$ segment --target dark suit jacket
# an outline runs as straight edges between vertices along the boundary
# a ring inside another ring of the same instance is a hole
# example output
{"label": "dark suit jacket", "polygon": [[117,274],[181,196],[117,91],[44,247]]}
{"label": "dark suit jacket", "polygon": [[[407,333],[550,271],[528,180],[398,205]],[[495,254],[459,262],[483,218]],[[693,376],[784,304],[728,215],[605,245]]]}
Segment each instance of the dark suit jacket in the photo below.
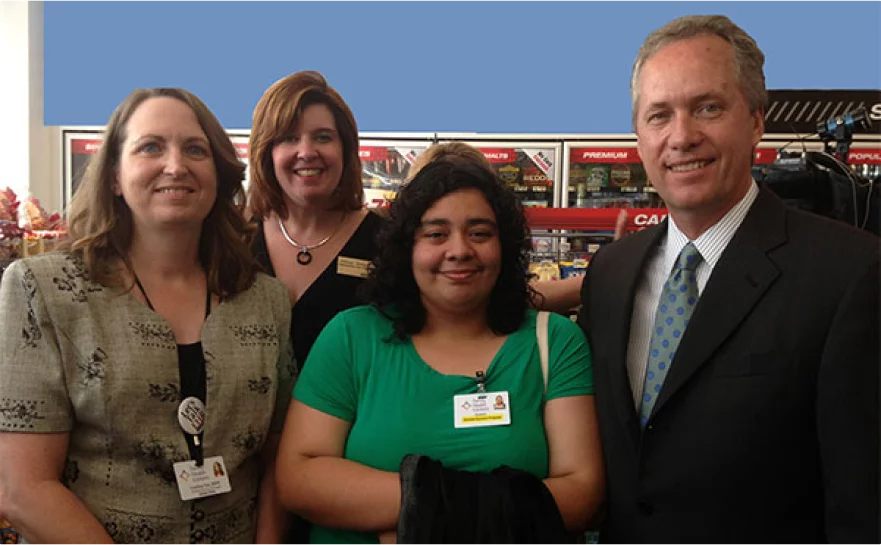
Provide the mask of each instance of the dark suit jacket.
{"label": "dark suit jacket", "polygon": [[597,409],[607,470],[609,511],[601,542],[879,542],[879,238],[843,224],[788,208],[764,188],[718,262],[700,298],[644,432],[640,430],[625,365],[634,294],[648,255],[666,233],[666,222],[627,237],[602,249],[591,262],[582,290],[583,310],[579,319],[593,350]]}

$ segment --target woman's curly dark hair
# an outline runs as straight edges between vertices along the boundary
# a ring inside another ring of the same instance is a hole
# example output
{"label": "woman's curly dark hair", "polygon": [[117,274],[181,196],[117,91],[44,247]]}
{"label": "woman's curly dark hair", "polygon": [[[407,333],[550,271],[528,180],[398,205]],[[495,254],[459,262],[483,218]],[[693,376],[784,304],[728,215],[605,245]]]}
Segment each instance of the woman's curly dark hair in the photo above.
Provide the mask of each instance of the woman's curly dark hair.
{"label": "woman's curly dark hair", "polygon": [[498,335],[513,333],[522,324],[529,302],[536,294],[529,284],[528,253],[531,248],[530,237],[522,206],[512,190],[500,182],[493,171],[464,160],[447,158],[430,164],[424,168],[398,193],[389,210],[389,220],[377,235],[379,253],[373,260],[373,267],[363,287],[362,295],[367,302],[377,308],[394,323],[395,337],[402,340],[422,330],[426,322],[426,312],[412,269],[412,258],[416,232],[424,214],[436,201],[453,192],[465,189],[477,189],[484,195],[495,214],[501,250],[501,263],[499,276],[490,295],[487,313],[489,328]]}

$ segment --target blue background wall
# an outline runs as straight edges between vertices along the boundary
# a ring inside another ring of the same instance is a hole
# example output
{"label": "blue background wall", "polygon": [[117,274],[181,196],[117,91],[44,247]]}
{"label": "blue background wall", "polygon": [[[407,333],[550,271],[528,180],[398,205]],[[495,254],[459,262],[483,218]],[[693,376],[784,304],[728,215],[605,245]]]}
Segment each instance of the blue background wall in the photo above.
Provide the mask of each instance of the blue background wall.
{"label": "blue background wall", "polygon": [[104,125],[115,106],[136,86],[181,86],[195,92],[213,109],[227,129],[249,128],[253,107],[267,86],[282,76],[303,69],[321,70],[349,103],[362,131],[459,131],[525,133],[630,133],[629,75],[633,59],[646,34],[674,17],[694,13],[724,13],[754,36],[766,54],[766,75],[769,89],[881,89],[881,2],[382,2],[46,2],[45,7],[45,124],[50,125]]}

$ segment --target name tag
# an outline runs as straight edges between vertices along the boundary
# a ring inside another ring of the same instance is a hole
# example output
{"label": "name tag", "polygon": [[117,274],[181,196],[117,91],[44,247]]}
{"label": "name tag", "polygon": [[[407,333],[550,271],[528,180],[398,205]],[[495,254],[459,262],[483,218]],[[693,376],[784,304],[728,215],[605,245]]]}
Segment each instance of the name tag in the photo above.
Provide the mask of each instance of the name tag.
{"label": "name tag", "polygon": [[463,428],[510,425],[511,421],[509,395],[506,391],[456,395],[454,398],[454,428]]}
{"label": "name tag", "polygon": [[195,460],[190,460],[173,464],[181,500],[186,501],[197,498],[201,498],[231,492],[231,487],[226,467],[221,456],[205,458],[202,467],[197,467]]}
{"label": "name tag", "polygon": [[371,261],[341,256],[340,256],[337,259],[337,274],[361,278],[367,278],[371,265]]}

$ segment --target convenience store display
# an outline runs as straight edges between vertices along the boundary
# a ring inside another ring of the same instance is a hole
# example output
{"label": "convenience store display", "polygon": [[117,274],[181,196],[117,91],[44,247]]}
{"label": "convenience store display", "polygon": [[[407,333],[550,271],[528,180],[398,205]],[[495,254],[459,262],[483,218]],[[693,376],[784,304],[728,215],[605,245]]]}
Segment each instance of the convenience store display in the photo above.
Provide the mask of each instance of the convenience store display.
{"label": "convenience store display", "polygon": [[[524,205],[533,231],[533,262],[554,262],[556,269],[546,264],[541,275],[583,274],[583,266],[600,247],[612,240],[618,209],[628,210],[628,231],[658,223],[665,215],[664,203],[654,188],[638,156],[636,135],[557,135],[446,133],[361,133],[359,150],[366,206],[387,208],[394,199],[415,160],[433,144],[454,141],[466,142],[483,152],[500,179],[511,187]],[[767,134],[756,150],[754,174],[763,169],[797,169],[800,163],[791,156],[823,150],[823,142],[790,134]],[[101,144],[101,128],[62,128],[65,207],[89,157]],[[855,174],[877,181],[881,175],[881,136],[861,135],[853,142],[847,162]],[[240,159],[248,162],[248,131],[229,131]],[[873,216],[864,215],[870,222]]]}
{"label": "convenience store display", "polygon": [[512,136],[512,140],[485,140],[470,138],[439,138],[440,143],[456,140],[465,142],[473,146],[483,153],[501,181],[508,185],[520,199],[525,208],[547,208],[559,206],[559,190],[561,177],[559,163],[562,146],[562,142],[546,141],[531,141],[515,140],[516,136]]}
{"label": "convenience store display", "polygon": [[415,141],[389,141],[365,139],[361,139],[359,145],[359,157],[361,161],[365,204],[370,207],[383,208],[388,207],[403,183],[409,176],[410,168],[419,156],[432,144],[429,140]]}
{"label": "convenience store display", "polygon": [[[620,208],[574,208],[529,208],[525,210],[528,225],[533,234],[533,251],[531,255],[530,272],[536,274],[539,280],[557,280],[584,275],[594,254],[604,245],[613,242],[616,223],[621,212]],[[623,231],[623,235],[660,223],[666,216],[666,210],[662,208],[626,209],[626,218]]]}
{"label": "convenience store display", "polygon": [[565,208],[655,208],[659,206],[660,199],[647,176],[634,142],[600,142],[586,145],[579,143],[566,143],[564,150],[564,163],[566,167],[563,178],[561,202]]}
{"label": "convenience store display", "polygon": [[21,542],[21,536],[14,530],[9,522],[2,518],[0,518],[0,544],[7,545],[13,545]]}

